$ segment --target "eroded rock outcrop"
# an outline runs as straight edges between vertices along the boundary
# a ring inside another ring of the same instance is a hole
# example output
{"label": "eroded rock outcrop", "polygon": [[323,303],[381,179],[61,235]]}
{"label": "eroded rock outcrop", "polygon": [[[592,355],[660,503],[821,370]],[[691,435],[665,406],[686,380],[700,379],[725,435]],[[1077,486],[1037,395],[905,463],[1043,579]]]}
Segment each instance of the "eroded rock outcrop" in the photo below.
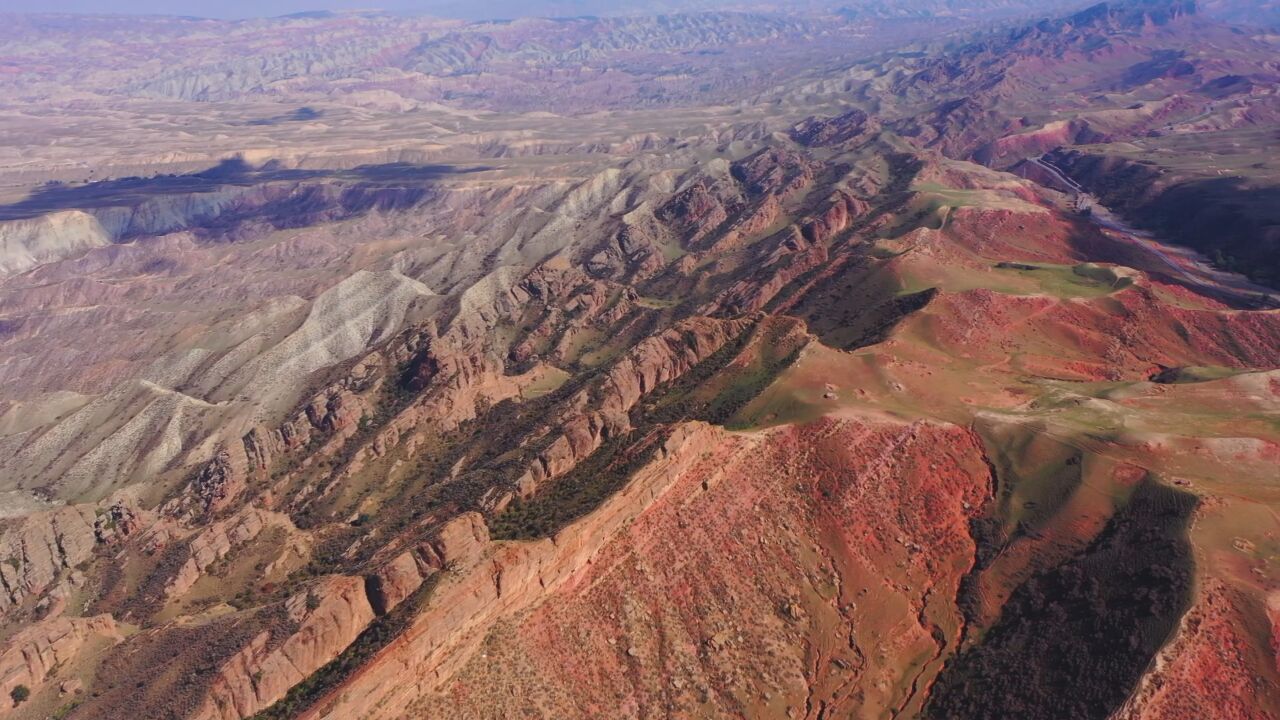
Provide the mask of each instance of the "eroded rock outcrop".
{"label": "eroded rock outcrop", "polygon": [[811,117],[793,126],[790,132],[791,138],[798,143],[810,147],[828,147],[845,145],[868,139],[880,130],[879,122],[862,111],[854,109],[838,116],[822,118]]}
{"label": "eroded rock outcrop", "polygon": [[164,587],[164,593],[167,598],[180,597],[188,591],[212,565],[253,540],[271,527],[293,528],[292,523],[285,516],[248,506],[225,519],[215,522],[201,530],[190,540],[187,547],[188,557]]}
{"label": "eroded rock outcrop", "polygon": [[707,314],[732,316],[757,312],[765,309],[786,286],[814,270],[830,265],[831,255],[829,245],[869,208],[865,202],[843,191],[837,191],[829,201],[825,210],[798,227],[793,225],[789,230],[777,233],[755,250],[757,261],[754,269],[729,287],[704,309]]}
{"label": "eroded rock outcrop", "polygon": [[363,579],[351,577],[330,577],[285,602],[285,621],[296,628],[276,644],[269,629],[256,635],[249,645],[222,664],[208,692],[208,697],[190,717],[194,720],[241,720],[267,707],[284,696],[286,692],[342,652],[376,616],[366,597]]}
{"label": "eroded rock outcrop", "polygon": [[[512,711],[511,699],[549,693],[549,707],[516,702],[521,713],[547,717],[589,717],[605,705],[637,713],[650,689],[677,687],[665,700],[678,707],[730,703],[737,678],[770,678],[774,712],[803,708],[806,696],[835,712],[889,708],[912,698],[894,693],[898,659],[936,653],[958,641],[955,592],[974,555],[969,523],[989,497],[992,483],[980,444],[970,432],[949,425],[868,422],[850,418],[744,436],[694,423],[676,429],[657,457],[602,508],[544,541],[495,545],[471,567],[459,566],[438,585],[428,607],[405,635],[304,718],[393,718],[412,711],[445,718]],[[502,679],[498,668],[512,661],[530,671]],[[499,638],[486,635],[503,617],[514,623]],[[688,584],[689,567],[697,567],[705,582]],[[921,675],[937,671],[930,661]],[[867,514],[868,507],[893,509]]]}
{"label": "eroded rock outcrop", "polygon": [[489,541],[489,533],[483,517],[471,511],[462,515],[444,525],[432,540],[406,550],[384,565],[367,580],[370,602],[376,613],[381,616],[392,610],[419,588],[425,580],[433,574],[449,567],[470,567],[476,563],[485,550]]}
{"label": "eroded rock outcrop", "polygon": [[[434,593],[430,605],[398,641],[386,649],[355,681],[363,688],[377,688],[355,700],[343,689],[340,700],[324,708],[315,708],[302,716],[306,718],[365,717],[377,703],[392,717],[403,713],[420,689],[406,685],[405,678],[412,677],[424,687],[436,687],[465,663],[495,619],[537,603],[544,591],[561,584],[584,566],[601,541],[663,493],[677,474],[694,462],[694,448],[716,431],[706,426],[693,426],[676,434],[666,443],[664,454],[610,503],[593,514],[588,522],[577,523],[559,534],[555,540],[499,545],[463,545],[471,552],[460,560]],[[417,668],[411,675],[401,674],[409,667]]]}
{"label": "eroded rock outcrop", "polygon": [[[24,629],[6,640],[0,648],[0,692],[6,698],[20,684],[33,693],[39,693],[47,683],[57,679],[58,670],[69,668],[82,659],[82,652],[122,642],[123,637],[110,614],[83,618],[59,617],[40,622]],[[0,715],[8,715],[7,708],[0,711]]]}
{"label": "eroded rock outcrop", "polygon": [[[674,380],[717,351],[752,325],[751,319],[720,320],[695,317],[681,322],[669,330],[641,342],[597,382],[574,395],[568,402],[554,434],[534,462],[517,481],[518,492],[527,496],[546,480],[563,474],[598,448],[606,438],[624,433],[631,428],[629,412],[643,396],[664,383]],[[493,507],[503,507],[511,497],[508,493],[493,500]]]}
{"label": "eroded rock outcrop", "polygon": [[729,218],[729,209],[724,200],[712,191],[713,185],[705,179],[700,179],[660,207],[655,214],[658,219],[669,224],[680,233],[685,245],[694,245],[716,229]]}
{"label": "eroded rock outcrop", "polygon": [[95,525],[98,517],[93,506],[77,505],[59,508],[6,521],[0,533],[0,578],[5,592],[0,598],[0,613],[8,613],[31,597],[38,596],[55,585],[64,582],[71,582],[76,567],[91,557],[96,544]]}
{"label": "eroded rock outcrop", "polygon": [[805,154],[770,146],[732,164],[731,172],[733,176],[742,183],[748,194],[752,196],[774,195],[784,200],[807,187],[814,181],[818,165]]}
{"label": "eroded rock outcrop", "polygon": [[869,210],[869,205],[865,200],[855,197],[844,191],[836,191],[831,198],[825,211],[816,217],[803,223],[801,230],[806,239],[819,245],[825,244],[850,227],[853,222]]}

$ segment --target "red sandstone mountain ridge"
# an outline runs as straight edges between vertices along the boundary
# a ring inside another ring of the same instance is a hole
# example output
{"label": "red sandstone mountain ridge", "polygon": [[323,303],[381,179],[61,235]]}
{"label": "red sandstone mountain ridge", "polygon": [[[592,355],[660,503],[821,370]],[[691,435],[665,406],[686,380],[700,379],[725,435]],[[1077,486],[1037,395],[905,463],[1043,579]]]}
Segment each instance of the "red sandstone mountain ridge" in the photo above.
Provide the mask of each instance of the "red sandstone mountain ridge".
{"label": "red sandstone mountain ridge", "polygon": [[[1051,173],[1015,172],[1054,148],[1131,153],[1150,137],[1210,139],[1273,122],[1273,39],[1200,19],[1188,3],[1102,7],[931,48],[812,69],[731,110],[675,103],[660,116],[636,110],[571,118],[465,109],[309,116],[250,126],[264,146],[211,173],[47,187],[10,204],[0,296],[1,445],[6,517],[0,521],[0,685],[14,717],[145,718],[655,717],[1252,718],[1280,716],[1276,654],[1275,469],[1280,461],[1280,315],[1244,280],[1073,208],[1073,186]],[[431,138],[412,163],[368,164],[363,127]],[[1250,78],[1224,102],[1205,108],[1192,99],[1220,75]],[[525,53],[516,41],[478,46],[472,57],[500,76],[501,53]],[[679,24],[646,42],[714,47]],[[300,32],[362,24],[363,19],[290,20]],[[560,29],[603,48],[613,30]],[[238,109],[213,101],[208,115],[221,124]],[[707,33],[734,27],[703,17]]]}

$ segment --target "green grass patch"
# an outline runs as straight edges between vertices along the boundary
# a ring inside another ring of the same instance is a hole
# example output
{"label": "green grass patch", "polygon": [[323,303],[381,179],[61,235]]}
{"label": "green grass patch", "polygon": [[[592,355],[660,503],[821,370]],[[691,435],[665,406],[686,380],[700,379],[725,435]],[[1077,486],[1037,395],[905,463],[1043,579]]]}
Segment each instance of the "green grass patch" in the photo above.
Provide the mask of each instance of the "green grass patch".
{"label": "green grass patch", "polygon": [[665,299],[641,296],[636,299],[636,304],[644,308],[661,310],[672,308],[679,304],[678,300]]}
{"label": "green grass patch", "polygon": [[533,399],[545,396],[555,391],[565,384],[571,376],[568,372],[550,365],[546,370],[544,376],[524,388],[521,395],[526,399]]}
{"label": "green grass patch", "polygon": [[1007,288],[991,288],[1009,294],[1024,294],[1028,290],[1062,298],[1080,297],[1085,298],[1101,297],[1126,288],[1133,284],[1133,279],[1118,272],[1114,268],[1091,264],[1069,266],[1065,265],[1000,262],[993,267],[1010,278],[1010,282],[1027,288],[1021,292],[1011,286]]}

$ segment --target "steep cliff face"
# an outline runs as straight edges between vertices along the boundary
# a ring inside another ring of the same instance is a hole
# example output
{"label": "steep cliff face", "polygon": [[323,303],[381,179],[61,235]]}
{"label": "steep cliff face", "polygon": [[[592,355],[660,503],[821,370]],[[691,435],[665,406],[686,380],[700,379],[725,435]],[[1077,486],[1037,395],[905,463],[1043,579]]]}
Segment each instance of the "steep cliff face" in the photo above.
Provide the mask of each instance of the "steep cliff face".
{"label": "steep cliff face", "polygon": [[489,532],[482,516],[477,513],[467,513],[444,525],[430,542],[420,544],[403,552],[385,564],[373,575],[369,577],[368,586],[370,600],[377,614],[383,615],[392,610],[421,587],[426,580],[436,573],[447,569],[470,568],[478,562],[488,546]]}
{"label": "steep cliff face", "polygon": [[365,584],[362,578],[337,577],[324,580],[302,593],[288,599],[284,607],[286,621],[295,629],[281,642],[273,643],[270,632],[256,635],[248,645],[222,664],[208,690],[206,699],[190,717],[202,720],[229,720],[249,717],[282,698],[289,689],[301,682],[344,650],[374,618],[374,612],[365,593]]}
{"label": "steep cliff face", "polygon": [[[0,652],[0,691],[9,698],[17,687],[22,686],[33,692],[39,692],[47,684],[59,682],[63,695],[70,695],[83,688],[83,682],[76,671],[86,658],[122,641],[123,637],[112,618],[106,615],[83,618],[59,617],[32,625],[5,641]],[[6,707],[0,713],[11,715],[11,709]]]}
{"label": "steep cliff face", "polygon": [[[494,544],[470,567],[454,567],[414,627],[308,717],[399,717],[407,713],[464,717],[511,711],[513,694],[520,713],[540,717],[590,717],[608,707],[627,716],[700,710],[719,717],[762,712],[874,712],[917,701],[914,684],[890,688],[897,661],[920,658],[920,683],[937,673],[936,657],[956,642],[963,622],[954,603],[960,579],[973,562],[974,546],[967,527],[991,494],[991,480],[979,441],[961,428],[930,424],[911,425],[851,417],[738,437],[704,425],[687,425],[674,432],[658,458],[635,474],[633,482],[600,509],[551,538],[532,544]],[[416,685],[404,685],[403,668],[415,667]],[[874,505],[885,512],[867,516],[857,509]]]}

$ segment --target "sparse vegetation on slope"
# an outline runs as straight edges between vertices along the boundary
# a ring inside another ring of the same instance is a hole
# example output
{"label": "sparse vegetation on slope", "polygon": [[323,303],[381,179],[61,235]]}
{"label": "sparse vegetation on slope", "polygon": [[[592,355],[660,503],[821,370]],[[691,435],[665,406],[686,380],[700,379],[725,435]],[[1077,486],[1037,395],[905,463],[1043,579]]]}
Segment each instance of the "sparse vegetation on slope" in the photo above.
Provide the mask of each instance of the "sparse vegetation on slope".
{"label": "sparse vegetation on slope", "polygon": [[304,710],[309,709],[327,693],[348,678],[405,630],[428,601],[440,578],[439,572],[429,578],[404,601],[388,613],[377,618],[336,658],[289,690],[287,696],[266,709],[252,716],[249,720],[290,720]]}
{"label": "sparse vegetation on slope", "polygon": [[[635,470],[647,464],[671,427],[683,421],[698,420],[724,425],[795,360],[800,348],[774,347],[784,330],[757,325],[754,330],[746,331],[675,380],[649,394],[641,406],[632,411],[632,429],[628,434],[611,438],[570,471],[527,500],[517,500],[490,521],[494,539],[529,539],[547,536],[596,508],[630,479]],[[734,360],[746,360],[745,367],[738,367]]]}

